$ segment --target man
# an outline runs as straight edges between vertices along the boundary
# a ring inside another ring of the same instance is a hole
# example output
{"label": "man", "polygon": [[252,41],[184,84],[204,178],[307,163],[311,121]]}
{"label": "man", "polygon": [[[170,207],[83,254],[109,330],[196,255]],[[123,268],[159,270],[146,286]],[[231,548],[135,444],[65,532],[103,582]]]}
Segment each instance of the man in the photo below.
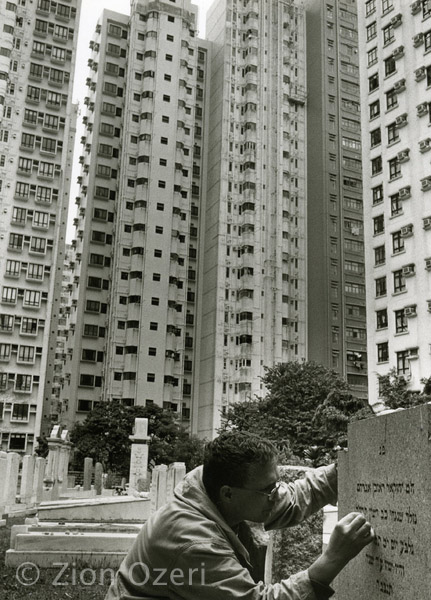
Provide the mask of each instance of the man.
{"label": "man", "polygon": [[251,576],[248,553],[237,537],[236,530],[243,520],[265,523],[265,529],[276,529],[297,524],[328,503],[336,504],[337,476],[335,466],[323,467],[307,473],[306,477],[292,484],[278,483],[277,452],[271,442],[244,432],[225,432],[206,446],[204,465],[189,472],[175,490],[175,499],[155,513],[145,524],[119,570],[105,600],[165,599],[176,600],[325,600],[333,594],[329,584],[351,559],[373,540],[374,535],[371,526],[360,513],[351,513],[338,522],[325,551],[309,568],[275,584],[255,583]]}

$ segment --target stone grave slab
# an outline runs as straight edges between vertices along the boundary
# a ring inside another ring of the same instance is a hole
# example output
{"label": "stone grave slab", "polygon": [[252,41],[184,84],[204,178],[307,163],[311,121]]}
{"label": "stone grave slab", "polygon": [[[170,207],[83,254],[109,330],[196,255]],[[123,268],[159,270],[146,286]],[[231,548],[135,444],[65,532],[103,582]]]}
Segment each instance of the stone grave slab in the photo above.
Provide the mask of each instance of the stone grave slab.
{"label": "stone grave slab", "polygon": [[374,527],[376,535],[375,541],[365,548],[343,571],[334,584],[337,600],[425,600],[431,596],[431,404],[421,406],[353,423],[349,426],[348,439],[349,450],[339,455],[339,519],[351,511],[361,511]]}

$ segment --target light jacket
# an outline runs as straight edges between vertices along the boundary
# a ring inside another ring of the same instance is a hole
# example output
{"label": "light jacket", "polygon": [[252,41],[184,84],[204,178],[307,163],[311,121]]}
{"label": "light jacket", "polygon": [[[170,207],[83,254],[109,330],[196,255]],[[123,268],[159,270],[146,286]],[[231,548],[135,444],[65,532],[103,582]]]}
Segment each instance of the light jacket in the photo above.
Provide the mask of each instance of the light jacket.
{"label": "light jacket", "polygon": [[[123,562],[104,600],[156,600],[319,600],[307,571],[302,571],[285,580],[274,584],[255,583],[249,572],[250,565],[248,552],[208,496],[202,482],[202,467],[198,467],[189,473],[176,488],[174,500],[160,509],[148,519]],[[297,524],[329,503],[335,504],[337,493],[337,477],[335,467],[329,466],[307,472],[304,478],[289,484],[282,484],[279,490],[278,499],[265,525],[265,529],[277,529]]]}

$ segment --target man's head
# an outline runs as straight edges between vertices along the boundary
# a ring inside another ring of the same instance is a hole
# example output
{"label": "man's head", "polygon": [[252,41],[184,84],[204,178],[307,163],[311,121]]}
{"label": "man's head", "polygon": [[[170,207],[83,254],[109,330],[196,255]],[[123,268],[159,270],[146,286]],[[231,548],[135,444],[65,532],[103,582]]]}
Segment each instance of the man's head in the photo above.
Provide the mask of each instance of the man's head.
{"label": "man's head", "polygon": [[207,444],[205,450],[203,470],[203,482],[210,498],[218,507],[230,525],[246,520],[261,522],[267,518],[273,504],[273,497],[269,497],[278,479],[277,464],[277,451],[273,444],[267,440],[246,432],[231,431],[225,432]]}

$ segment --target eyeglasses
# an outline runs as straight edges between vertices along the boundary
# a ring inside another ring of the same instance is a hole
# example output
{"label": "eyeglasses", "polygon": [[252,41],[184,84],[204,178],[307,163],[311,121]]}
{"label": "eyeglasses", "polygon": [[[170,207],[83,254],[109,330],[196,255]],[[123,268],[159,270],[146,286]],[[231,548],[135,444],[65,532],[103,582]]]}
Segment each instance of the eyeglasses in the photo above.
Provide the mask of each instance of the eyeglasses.
{"label": "eyeglasses", "polygon": [[247,491],[266,496],[270,501],[274,500],[277,494],[279,489],[282,482],[278,481],[271,490],[270,492],[266,492],[258,490],[255,490],[247,488],[242,488],[233,486],[229,486],[234,489],[238,489]]}

